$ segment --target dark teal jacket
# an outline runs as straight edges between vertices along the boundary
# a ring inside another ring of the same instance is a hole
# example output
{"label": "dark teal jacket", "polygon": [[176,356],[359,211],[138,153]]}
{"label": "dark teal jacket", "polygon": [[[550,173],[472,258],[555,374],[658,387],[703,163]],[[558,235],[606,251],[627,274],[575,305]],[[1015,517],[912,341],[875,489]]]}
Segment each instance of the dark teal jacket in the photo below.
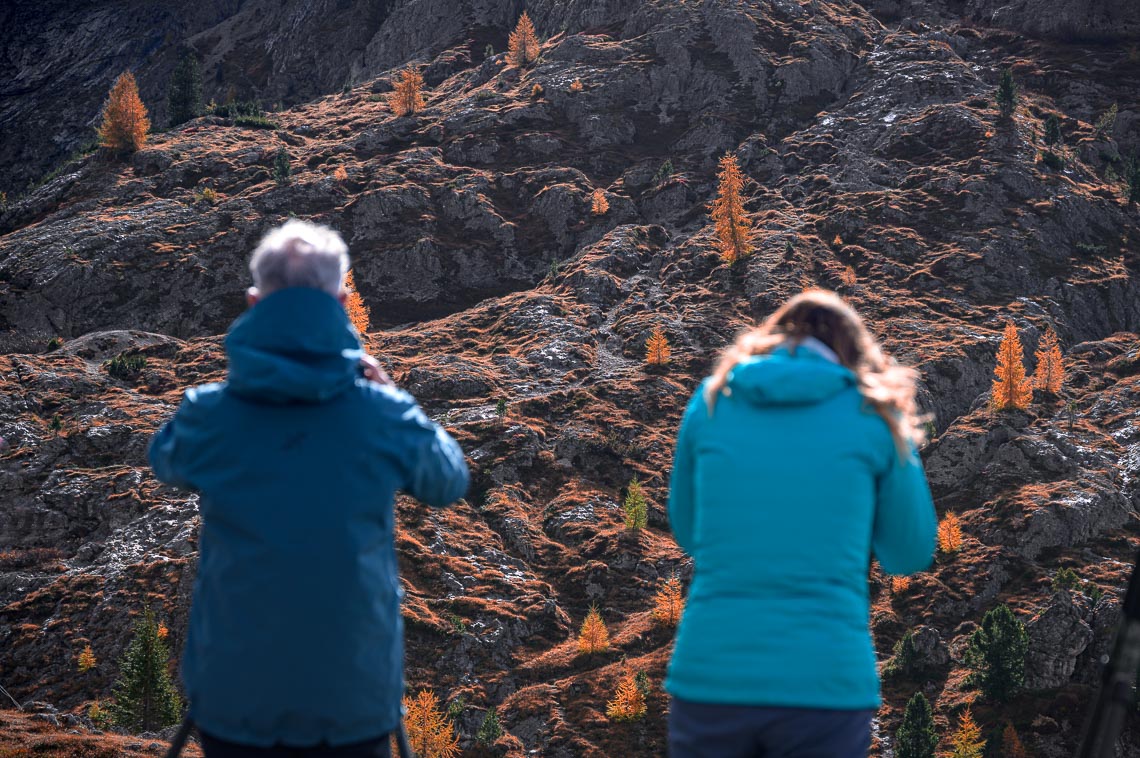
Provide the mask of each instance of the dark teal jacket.
{"label": "dark teal jacket", "polygon": [[906,574],[926,569],[933,556],[937,521],[921,463],[915,451],[900,457],[885,420],[866,407],[852,372],[802,345],[793,354],[786,348],[740,363],[729,376],[729,396],[720,396],[711,415],[700,386],[683,417],[676,448],[668,511],[676,541],[694,560],[694,573],[666,681],[666,690],[683,699],[704,703],[833,709],[874,709],[880,703],[876,659],[869,626],[868,569],[873,553],[888,573]]}
{"label": "dark teal jacket", "polygon": [[294,288],[272,293],[235,321],[225,341],[229,364],[227,382],[188,389],[175,416],[158,432],[150,447],[150,462],[159,480],[200,493],[200,556],[181,674],[195,723],[214,737],[250,745],[339,745],[377,737],[397,727],[403,690],[403,630],[400,612],[401,595],[393,537],[395,492],[403,490],[431,506],[444,506],[465,495],[469,476],[461,449],[447,433],[426,417],[408,393],[360,378],[361,343],[337,299],[316,289]]}

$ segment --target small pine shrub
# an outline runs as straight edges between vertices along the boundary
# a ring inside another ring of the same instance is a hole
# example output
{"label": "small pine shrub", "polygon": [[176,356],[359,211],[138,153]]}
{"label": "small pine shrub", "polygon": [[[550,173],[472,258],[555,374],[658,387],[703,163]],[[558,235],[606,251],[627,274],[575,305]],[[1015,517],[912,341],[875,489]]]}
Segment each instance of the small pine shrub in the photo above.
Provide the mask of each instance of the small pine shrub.
{"label": "small pine shrub", "polygon": [[488,43],[484,49],[484,58],[492,58],[495,54],[494,48],[492,44]]}
{"label": "small pine shrub", "polygon": [[1118,112],[1118,107],[1117,103],[1113,103],[1106,112],[1099,117],[1095,124],[1095,132],[1098,137],[1106,137],[1111,136],[1116,123]]}
{"label": "small pine shrub", "polygon": [[501,397],[496,400],[495,412],[496,416],[500,422],[505,421],[508,413],[508,403],[506,397]]}
{"label": "small pine shrub", "polygon": [[0,191],[0,215],[6,212],[8,208],[8,198],[6,192]]}
{"label": "small pine shrub", "polygon": [[46,348],[48,352],[52,352],[59,349],[63,345],[62,340],[58,337],[52,337],[48,342]]}
{"label": "small pine shrub", "polygon": [[50,421],[49,426],[53,433],[58,434],[63,429],[63,421],[58,413],[53,415]]}
{"label": "small pine shrub", "polygon": [[168,93],[169,126],[175,127],[202,114],[202,84],[200,66],[197,58],[192,50],[187,50],[182,56],[171,77]]}
{"label": "small pine shrub", "polygon": [[487,746],[491,746],[504,734],[498,718],[496,708],[490,707],[487,711],[481,724],[476,733],[476,740],[482,745]]}
{"label": "small pine shrub", "polygon": [[1041,161],[1049,168],[1054,171],[1059,171],[1063,169],[1065,165],[1064,159],[1059,155],[1051,150],[1046,150],[1040,154]]}
{"label": "small pine shrub", "polygon": [[541,98],[544,94],[544,89],[541,84],[536,83],[532,88],[531,93],[532,99],[537,99]]}
{"label": "small pine shrub", "polygon": [[96,700],[88,709],[87,715],[97,729],[105,730],[111,728],[114,724],[109,710]]}
{"label": "small pine shrub", "polygon": [[181,717],[182,703],[169,674],[170,655],[165,642],[159,634],[159,623],[151,610],[147,609],[141,619],[135,624],[134,635],[120,662],[120,676],[113,688],[114,703],[108,708],[114,724],[133,733],[158,730],[177,723]]}
{"label": "small pine shrub", "polygon": [[636,533],[647,526],[648,511],[647,502],[638,479],[634,477],[629,483],[626,496],[623,504],[625,528]]}
{"label": "small pine shrub", "polygon": [[951,749],[946,758],[982,758],[983,752],[986,746],[986,742],[982,737],[980,728],[974,720],[968,707],[960,716],[958,726],[951,738]]}
{"label": "small pine shrub", "polygon": [[884,676],[891,677],[909,675],[916,672],[918,668],[917,654],[914,644],[912,631],[908,630],[895,644],[892,652],[892,656],[887,662],[883,670]]}
{"label": "small pine shrub", "polygon": [[660,185],[668,179],[674,174],[674,166],[670,158],[662,163],[652,180],[652,184],[656,186]]}
{"label": "small pine shrub", "polygon": [[207,108],[207,112],[211,115],[227,119],[235,119],[241,117],[259,118],[264,116],[264,111],[260,102],[255,100],[243,101],[230,100],[220,106],[212,102]]}
{"label": "small pine shrub", "polygon": [[1002,758],[1029,758],[1028,752],[1022,743],[1015,729],[1011,723],[1008,722],[1002,734],[1001,753]]}
{"label": "small pine shrub", "polygon": [[980,628],[972,634],[966,651],[965,663],[973,671],[967,678],[967,684],[980,688],[986,697],[998,702],[1006,702],[1024,683],[1025,661],[1029,643],[1028,635],[1023,624],[1014,615],[1007,605],[1003,604],[987,612],[984,617]]}
{"label": "small pine shrub", "polygon": [[1017,88],[1014,82],[1011,69],[1007,68],[1003,70],[995,98],[1001,112],[1002,118],[1007,118],[1012,114],[1017,102],[1018,98]]}
{"label": "small pine shrub", "polygon": [[273,177],[278,184],[285,184],[289,182],[292,172],[289,155],[286,149],[282,147],[278,151],[275,157],[273,171]]}
{"label": "small pine shrub", "polygon": [[1080,583],[1080,578],[1073,569],[1066,567],[1060,569],[1054,577],[1051,584],[1054,591],[1065,590],[1070,592],[1077,588]]}
{"label": "small pine shrub", "polygon": [[447,712],[447,717],[454,722],[459,720],[463,713],[466,707],[466,703],[463,696],[459,695],[448,705]]}
{"label": "small pine shrub", "polygon": [[109,375],[120,380],[130,380],[136,378],[147,366],[146,356],[121,354],[105,362],[104,367]]}
{"label": "small pine shrub", "polygon": [[1062,133],[1060,119],[1056,114],[1050,114],[1044,121],[1043,139],[1046,145],[1051,146],[1062,142]]}
{"label": "small pine shrub", "polygon": [[901,725],[895,734],[895,758],[934,758],[938,739],[934,723],[932,710],[925,696],[917,691],[907,704]]}
{"label": "small pine shrub", "polygon": [[205,202],[211,205],[216,204],[218,197],[218,193],[213,189],[209,187],[205,187],[195,192],[194,197],[195,201]]}
{"label": "small pine shrub", "polygon": [[277,130],[281,127],[277,122],[271,120],[263,116],[238,116],[233,119],[234,126],[258,129]]}

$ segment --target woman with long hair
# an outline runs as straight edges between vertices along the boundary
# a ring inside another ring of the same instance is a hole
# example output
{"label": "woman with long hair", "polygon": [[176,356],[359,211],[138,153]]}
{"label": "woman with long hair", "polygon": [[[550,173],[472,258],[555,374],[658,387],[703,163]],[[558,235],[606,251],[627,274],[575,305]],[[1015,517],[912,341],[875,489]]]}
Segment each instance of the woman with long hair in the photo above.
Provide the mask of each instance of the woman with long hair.
{"label": "woman with long hair", "polygon": [[934,552],[937,520],[917,448],[923,433],[915,402],[917,371],[897,365],[876,342],[855,310],[833,293],[815,289],[791,298],[759,327],[745,332],[725,351],[712,375],[697,389],[683,417],[676,446],[668,510],[676,541],[694,560],[694,575],[665,684],[670,695],[669,744],[673,758],[830,757],[866,756],[870,742],[871,720],[880,702],[875,653],[869,627],[868,569],[873,555],[888,574],[909,574],[928,568]]}

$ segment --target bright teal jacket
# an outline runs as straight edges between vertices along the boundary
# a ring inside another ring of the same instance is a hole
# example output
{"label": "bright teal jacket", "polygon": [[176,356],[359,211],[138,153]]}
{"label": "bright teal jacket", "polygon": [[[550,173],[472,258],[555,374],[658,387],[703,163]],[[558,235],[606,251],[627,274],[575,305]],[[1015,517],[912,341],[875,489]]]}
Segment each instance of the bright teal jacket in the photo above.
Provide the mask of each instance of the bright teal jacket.
{"label": "bright teal jacket", "polygon": [[425,416],[408,393],[360,378],[361,343],[337,299],[314,288],[291,288],[272,293],[235,321],[225,341],[229,362],[227,382],[188,389],[175,416],[159,432],[150,446],[150,462],[159,480],[200,493],[199,563],[181,672],[193,720],[206,732],[224,740],[253,746],[343,744],[379,737],[398,726],[403,688],[403,630],[400,612],[401,591],[393,540],[394,494],[401,489],[432,506],[445,506],[464,495],[469,476],[461,449],[447,433]]}
{"label": "bright teal jacket", "polygon": [[704,703],[833,709],[873,709],[879,705],[879,684],[869,624],[868,570],[873,552],[886,572],[905,575],[927,568],[933,556],[937,522],[921,462],[915,452],[900,458],[885,420],[866,407],[852,372],[803,344],[792,353],[787,347],[744,361],[732,370],[726,387],[710,415],[701,384],[682,418],[676,447],[668,511],[676,541],[694,560],[694,574],[665,684],[667,691],[682,699]]}

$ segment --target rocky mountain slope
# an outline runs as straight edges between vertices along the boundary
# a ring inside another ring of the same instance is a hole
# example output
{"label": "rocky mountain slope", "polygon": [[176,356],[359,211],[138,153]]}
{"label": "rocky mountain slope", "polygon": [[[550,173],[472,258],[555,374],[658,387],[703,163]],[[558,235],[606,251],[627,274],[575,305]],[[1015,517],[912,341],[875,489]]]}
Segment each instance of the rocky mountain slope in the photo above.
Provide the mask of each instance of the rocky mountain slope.
{"label": "rocky mountain slope", "polygon": [[[0,458],[0,686],[81,719],[91,701],[107,698],[131,618],[148,602],[166,614],[174,649],[181,643],[195,561],[196,499],[157,484],[145,466],[145,445],[188,385],[224,377],[219,335],[243,306],[246,257],[263,230],[292,214],[332,225],[350,242],[357,285],[374,317],[370,345],[396,378],[462,441],[476,478],[466,502],[443,513],[401,501],[399,546],[408,600],[408,684],[465,703],[457,719],[467,749],[487,707],[497,706],[506,733],[492,753],[554,756],[663,754],[665,695],[659,690],[671,634],[652,623],[650,601],[660,579],[692,565],[671,541],[664,512],[673,433],[687,396],[733,334],[806,285],[836,288],[870,318],[897,357],[922,369],[922,404],[935,415],[935,438],[923,453],[939,509],[963,518],[965,546],[901,589],[872,572],[873,626],[883,658],[906,630],[919,628],[929,674],[887,682],[874,753],[887,755],[907,698],[923,689],[943,730],[977,694],[964,683],[963,645],[987,609],[1005,601],[1029,627],[1028,688],[1005,706],[976,701],[973,714],[987,731],[1012,722],[1036,756],[1071,754],[1137,546],[1140,362],[1139,218],[1115,178],[1140,140],[1140,56],[1133,52],[1134,6],[1102,2],[1082,33],[1033,27],[1049,14],[1049,0],[1024,0],[1018,22],[947,3],[813,0],[529,4],[544,42],[538,63],[520,72],[499,52],[518,7],[436,1],[369,12],[351,2],[303,13],[302,5],[206,4],[176,23],[206,39],[256,40],[267,52],[207,53],[207,79],[268,101],[295,95],[296,106],[270,114],[279,130],[250,130],[210,116],[160,134],[125,164],[89,154],[10,205],[0,218],[0,432],[12,445]],[[998,340],[1012,318],[1030,351],[1047,325],[1059,333],[1071,375],[1064,400],[1038,398],[1028,413],[994,415],[985,408]],[[731,268],[715,255],[706,205],[715,193],[715,161],[730,150],[744,166],[759,251]],[[395,118],[384,101],[396,63],[424,63],[428,106],[413,117]],[[626,669],[645,671],[652,683],[647,719],[613,725],[603,712]],[[590,604],[598,605],[614,639],[610,652],[581,658],[572,640]],[[650,495],[650,528],[636,537],[622,529],[620,500],[634,475]],[[358,37],[301,77],[293,66],[347,24]],[[1022,95],[1011,120],[1001,120],[993,95],[1002,67],[1011,67]],[[1042,120],[1061,116],[1063,168],[1042,163]],[[658,325],[674,347],[668,370],[648,370],[643,345]],[[137,375],[111,376],[104,362],[123,353],[147,357]],[[0,120],[24,125],[40,94],[25,93]],[[1065,566],[1081,575],[1079,591],[1052,592],[1051,579]],[[289,183],[274,182],[271,166],[282,148],[294,168]],[[100,664],[78,675],[74,657],[89,642]],[[68,28],[95,8],[44,15]],[[1121,109],[1113,131],[1093,124],[1115,101]],[[356,73],[348,92],[314,97],[339,87],[341,67]],[[606,192],[608,213],[589,212],[593,189]],[[142,95],[158,106],[158,62]],[[1124,754],[1140,755],[1136,722],[1130,724]],[[302,44],[268,43],[282,24]]]}

